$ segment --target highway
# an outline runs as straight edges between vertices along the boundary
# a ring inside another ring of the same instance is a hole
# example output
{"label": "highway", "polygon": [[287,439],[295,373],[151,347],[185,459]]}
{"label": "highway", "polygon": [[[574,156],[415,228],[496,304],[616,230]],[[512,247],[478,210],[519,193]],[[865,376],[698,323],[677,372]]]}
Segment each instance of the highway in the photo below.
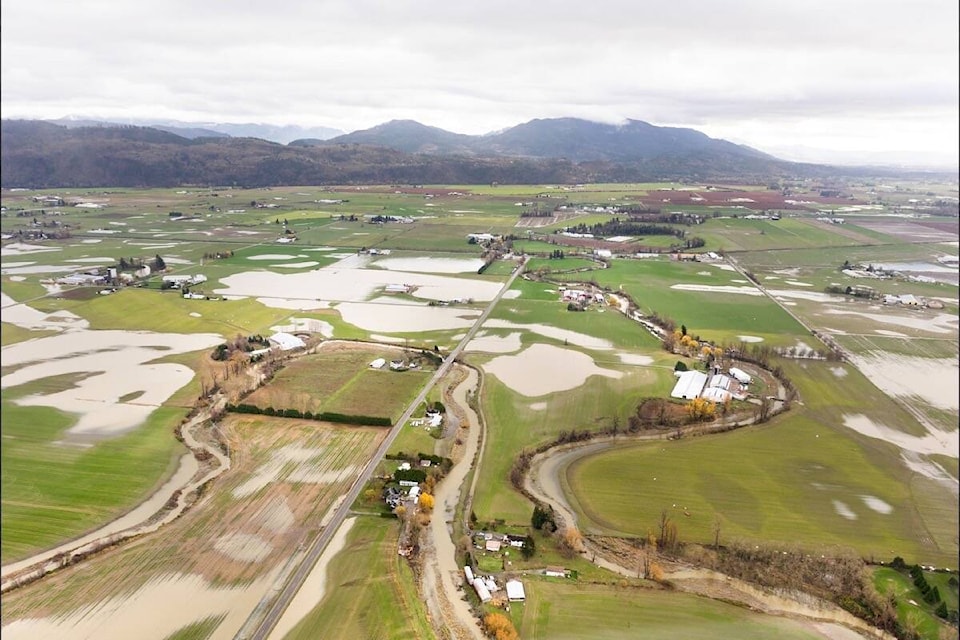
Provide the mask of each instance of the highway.
{"label": "highway", "polygon": [[269,604],[259,623],[254,619],[262,610],[263,602],[258,605],[233,640],[266,640],[274,628],[348,514],[354,502],[373,474],[381,460],[413,414],[421,405],[432,388],[447,373],[519,275],[524,271],[528,258],[524,257],[522,261],[456,347],[448,354],[434,374],[390,431],[344,498],[327,525],[311,543],[302,562],[290,576],[274,600]]}

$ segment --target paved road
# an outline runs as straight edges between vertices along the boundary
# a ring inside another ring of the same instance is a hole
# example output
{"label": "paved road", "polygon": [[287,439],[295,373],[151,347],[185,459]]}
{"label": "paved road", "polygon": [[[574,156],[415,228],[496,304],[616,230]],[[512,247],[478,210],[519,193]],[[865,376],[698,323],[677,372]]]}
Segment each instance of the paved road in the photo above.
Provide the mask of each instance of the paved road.
{"label": "paved road", "polygon": [[[430,390],[444,376],[472,339],[514,281],[522,272],[528,259],[523,257],[523,262],[514,271],[504,285],[463,338],[447,356],[432,377],[405,411],[376,451],[335,512],[329,523],[311,544],[301,564],[291,575],[258,624],[249,618],[234,640],[266,640],[293,598],[300,588],[347,515],[360,492],[366,485],[379,463],[414,412],[421,406]],[[254,611],[251,618],[258,615],[262,610],[259,605]]]}

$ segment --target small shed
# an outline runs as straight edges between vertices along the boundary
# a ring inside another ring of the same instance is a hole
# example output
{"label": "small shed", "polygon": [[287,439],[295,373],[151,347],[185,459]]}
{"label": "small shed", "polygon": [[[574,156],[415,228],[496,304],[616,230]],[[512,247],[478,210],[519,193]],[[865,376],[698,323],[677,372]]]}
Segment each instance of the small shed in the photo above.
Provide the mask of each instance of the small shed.
{"label": "small shed", "polygon": [[742,384],[750,384],[752,380],[752,377],[744,371],[736,367],[729,367],[729,374]]}
{"label": "small shed", "polygon": [[386,360],[383,358],[378,358],[371,362],[369,366],[375,369],[379,369],[383,368],[386,364]]}
{"label": "small shed", "polygon": [[468,584],[472,584],[474,580],[474,577],[471,566],[464,566],[464,574]]}
{"label": "small shed", "polygon": [[499,552],[501,548],[501,544],[502,544],[500,540],[494,540],[492,539],[485,542],[485,550],[492,552]]}
{"label": "small shed", "polygon": [[511,580],[506,582],[506,588],[508,600],[512,602],[520,602],[525,601],[525,593],[523,585],[519,580]]}

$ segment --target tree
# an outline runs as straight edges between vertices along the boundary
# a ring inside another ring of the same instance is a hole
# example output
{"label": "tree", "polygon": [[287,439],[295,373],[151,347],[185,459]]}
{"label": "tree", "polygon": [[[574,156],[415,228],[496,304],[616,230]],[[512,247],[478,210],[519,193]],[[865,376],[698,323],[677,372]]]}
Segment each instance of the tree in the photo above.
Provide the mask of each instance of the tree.
{"label": "tree", "polygon": [[524,559],[530,559],[535,553],[535,543],[533,535],[527,535],[524,540],[523,545],[521,549],[521,554]]}
{"label": "tree", "polygon": [[419,504],[422,510],[430,512],[434,508],[435,502],[434,496],[428,493],[421,493],[419,500]]}
{"label": "tree", "polygon": [[165,261],[163,259],[159,254],[155,254],[154,266],[156,271],[163,271],[166,267]]}
{"label": "tree", "polygon": [[584,550],[584,546],[582,534],[574,527],[567,527],[559,539],[559,548],[561,555],[567,558],[571,558]]}
{"label": "tree", "polygon": [[496,640],[519,640],[519,635],[511,620],[502,613],[495,612],[484,615],[483,622],[483,628],[487,634]]}

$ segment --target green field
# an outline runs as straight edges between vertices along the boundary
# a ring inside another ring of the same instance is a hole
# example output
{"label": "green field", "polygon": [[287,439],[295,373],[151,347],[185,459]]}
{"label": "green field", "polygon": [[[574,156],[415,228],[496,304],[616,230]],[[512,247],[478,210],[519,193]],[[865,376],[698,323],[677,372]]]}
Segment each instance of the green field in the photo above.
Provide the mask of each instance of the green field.
{"label": "green field", "polygon": [[4,563],[26,557],[69,538],[77,536],[122,514],[136,501],[157,487],[174,472],[176,460],[187,450],[173,438],[170,427],[186,414],[185,410],[172,407],[155,411],[145,425],[132,432],[88,447],[59,442],[73,422],[71,417],[51,408],[18,406],[8,392],[4,390],[2,427],[3,446],[0,450],[2,465],[2,559]]}
{"label": "green field", "polygon": [[[913,583],[909,575],[888,567],[880,567],[873,571],[873,582],[879,593],[894,597],[898,618],[904,626],[915,629],[924,640],[940,640],[945,634],[956,633],[945,621],[937,617],[934,612],[935,606],[925,602],[922,593]],[[950,574],[928,572],[924,572],[924,576],[931,588],[936,586],[948,610],[957,611],[958,595],[957,587],[949,584],[951,575],[956,579],[956,573]]]}
{"label": "green field", "polygon": [[[920,428],[908,414],[856,373],[838,379],[826,364],[789,365],[787,374],[797,381],[805,404],[761,427],[749,427],[730,433],[671,442],[629,445],[581,459],[568,469],[567,481],[574,492],[576,506],[589,524],[586,530],[640,536],[653,528],[663,508],[674,514],[682,539],[703,542],[711,540],[711,528],[718,519],[727,538],[853,548],[866,557],[884,558],[896,552],[917,562],[956,567],[957,511],[949,490],[917,477],[900,465],[895,446],[858,435],[842,426],[844,414],[862,412],[909,430]],[[878,498],[893,509],[887,514],[870,508],[864,496]]]}
{"label": "green field", "polygon": [[311,639],[320,637],[350,639],[357,638],[382,639],[426,639],[435,637],[428,621],[426,612],[412,583],[411,569],[396,552],[397,520],[366,516],[357,518],[349,534],[344,550],[332,559],[328,571],[328,581],[324,598],[298,625],[285,636],[285,640]]}
{"label": "green field", "polygon": [[578,640],[613,640],[622,638],[653,639],[665,638],[689,640],[738,638],[745,640],[775,638],[789,640],[813,639],[823,637],[792,620],[764,615],[727,603],[686,594],[654,589],[582,583],[566,584],[559,579],[530,579],[524,581],[526,603],[511,606],[511,615],[523,639]]}
{"label": "green field", "polygon": [[320,352],[297,359],[286,366],[271,380],[246,397],[242,402],[262,408],[289,409],[315,413],[325,411],[350,415],[359,415],[397,419],[432,373],[433,366],[403,371],[393,371],[387,366],[378,370],[370,368],[370,363],[380,357],[388,361],[400,357],[399,352],[373,346],[359,350]]}

